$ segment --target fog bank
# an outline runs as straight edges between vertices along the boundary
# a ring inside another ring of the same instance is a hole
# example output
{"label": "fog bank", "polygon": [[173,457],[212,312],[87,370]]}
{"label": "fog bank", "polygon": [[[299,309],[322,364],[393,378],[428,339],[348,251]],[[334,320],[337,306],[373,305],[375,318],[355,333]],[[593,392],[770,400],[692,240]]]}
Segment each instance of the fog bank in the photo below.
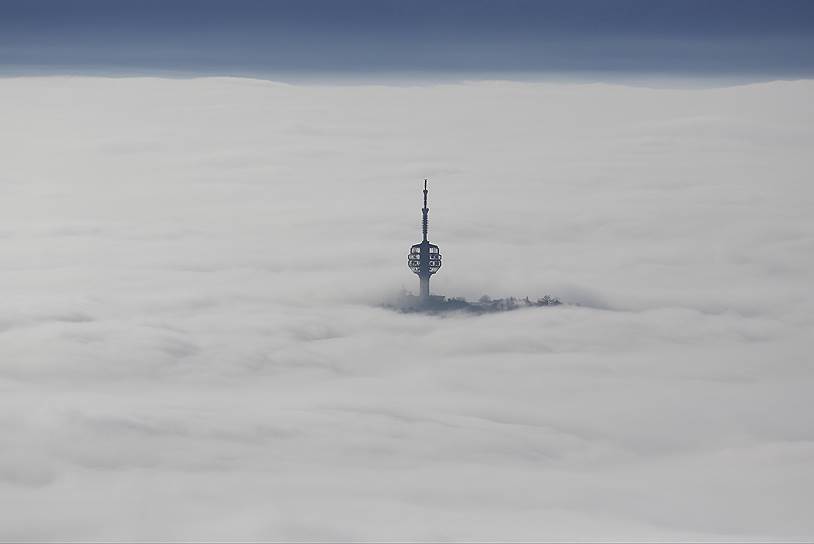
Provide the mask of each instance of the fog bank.
{"label": "fog bank", "polygon": [[[617,86],[491,82],[413,87],[288,85],[248,79],[0,78],[0,218],[0,473],[1,539],[473,540],[811,540],[814,479],[810,283],[814,267],[811,170],[814,145],[814,82],[778,82],[721,89],[648,89]],[[432,279],[433,292],[463,298],[555,295],[571,305],[471,317],[398,314],[376,306],[403,286],[416,292],[418,280],[406,267],[406,253],[420,238],[421,182],[430,178],[430,236],[444,254],[444,267]]]}

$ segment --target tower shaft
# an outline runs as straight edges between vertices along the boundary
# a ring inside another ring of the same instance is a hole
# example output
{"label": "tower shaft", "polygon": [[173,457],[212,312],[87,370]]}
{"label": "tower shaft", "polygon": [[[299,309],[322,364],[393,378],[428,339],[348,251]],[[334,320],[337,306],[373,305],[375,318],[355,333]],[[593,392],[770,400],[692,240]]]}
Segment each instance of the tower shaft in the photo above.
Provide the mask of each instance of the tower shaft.
{"label": "tower shaft", "polygon": [[420,298],[425,302],[429,300],[430,296],[429,284],[430,280],[430,273],[426,273],[428,274],[419,276],[420,280]]}

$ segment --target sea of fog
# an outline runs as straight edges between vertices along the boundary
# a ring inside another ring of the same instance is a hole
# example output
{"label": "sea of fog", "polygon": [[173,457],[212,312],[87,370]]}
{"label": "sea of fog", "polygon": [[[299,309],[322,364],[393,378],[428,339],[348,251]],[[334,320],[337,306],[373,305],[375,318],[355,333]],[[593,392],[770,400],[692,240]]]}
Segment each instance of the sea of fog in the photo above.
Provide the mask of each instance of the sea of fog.
{"label": "sea of fog", "polygon": [[[0,80],[0,540],[64,540],[810,540],[814,533],[814,370],[811,353],[811,284],[814,273],[814,81],[778,82],[723,88],[653,89],[627,86],[489,82],[415,86],[293,85],[247,79],[32,77]],[[430,237],[444,255],[444,266],[432,281],[433,293],[459,297],[558,296],[566,305],[474,317],[405,315],[379,307],[402,287],[416,292],[418,280],[406,267],[407,250],[420,239],[421,185],[429,177]]]}

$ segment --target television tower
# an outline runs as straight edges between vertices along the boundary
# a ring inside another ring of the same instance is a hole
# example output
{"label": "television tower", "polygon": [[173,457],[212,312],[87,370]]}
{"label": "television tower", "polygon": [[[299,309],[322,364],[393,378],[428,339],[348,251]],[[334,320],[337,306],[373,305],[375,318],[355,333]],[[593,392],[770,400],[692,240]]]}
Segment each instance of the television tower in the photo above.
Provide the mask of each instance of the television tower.
{"label": "television tower", "polygon": [[431,275],[437,272],[441,266],[441,256],[438,246],[430,243],[428,240],[428,213],[429,209],[427,205],[427,181],[425,178],[423,191],[424,201],[424,205],[422,209],[422,226],[423,238],[422,242],[413,245],[408,256],[408,265],[411,270],[420,277],[420,298],[422,303],[427,303],[430,299],[429,281]]}

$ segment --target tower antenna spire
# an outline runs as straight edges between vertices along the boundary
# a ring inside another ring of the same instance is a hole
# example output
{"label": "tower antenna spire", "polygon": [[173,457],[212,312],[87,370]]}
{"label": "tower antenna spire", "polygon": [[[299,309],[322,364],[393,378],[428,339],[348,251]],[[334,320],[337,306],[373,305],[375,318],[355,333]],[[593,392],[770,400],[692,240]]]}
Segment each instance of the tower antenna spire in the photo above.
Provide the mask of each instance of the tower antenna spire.
{"label": "tower antenna spire", "polygon": [[422,213],[423,217],[422,221],[423,241],[426,242],[428,241],[428,216],[427,197],[428,193],[427,186],[427,180],[425,177],[423,193],[424,197],[424,204],[422,209]]}

